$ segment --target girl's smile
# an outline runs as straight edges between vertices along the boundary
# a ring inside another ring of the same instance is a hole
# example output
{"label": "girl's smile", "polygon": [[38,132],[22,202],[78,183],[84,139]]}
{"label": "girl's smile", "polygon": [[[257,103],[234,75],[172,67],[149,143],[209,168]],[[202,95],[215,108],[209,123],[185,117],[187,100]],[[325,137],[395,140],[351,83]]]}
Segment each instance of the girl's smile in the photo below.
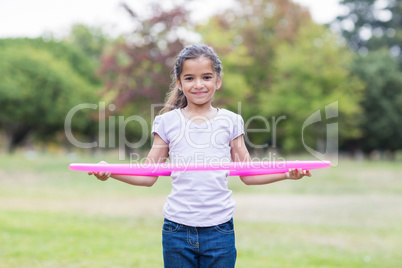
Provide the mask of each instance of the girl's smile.
{"label": "girl's smile", "polygon": [[204,91],[206,92],[194,92],[190,94],[201,95],[206,94],[209,92]]}

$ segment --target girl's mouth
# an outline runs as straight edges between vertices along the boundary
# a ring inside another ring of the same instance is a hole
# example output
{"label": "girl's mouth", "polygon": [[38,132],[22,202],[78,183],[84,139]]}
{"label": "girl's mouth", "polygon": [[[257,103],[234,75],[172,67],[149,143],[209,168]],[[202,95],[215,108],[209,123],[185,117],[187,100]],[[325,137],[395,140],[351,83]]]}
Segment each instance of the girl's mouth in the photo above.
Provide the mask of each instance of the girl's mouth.
{"label": "girl's mouth", "polygon": [[206,92],[195,92],[192,94],[197,95],[202,95],[208,93]]}

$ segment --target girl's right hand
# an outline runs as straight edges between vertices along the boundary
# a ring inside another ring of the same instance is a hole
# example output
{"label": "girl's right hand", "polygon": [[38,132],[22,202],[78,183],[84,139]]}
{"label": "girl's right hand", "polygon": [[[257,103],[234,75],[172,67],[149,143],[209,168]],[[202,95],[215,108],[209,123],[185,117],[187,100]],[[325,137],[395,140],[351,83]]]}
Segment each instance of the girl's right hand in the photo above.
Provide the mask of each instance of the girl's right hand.
{"label": "girl's right hand", "polygon": [[[98,179],[102,181],[106,181],[111,175],[111,173],[109,172],[88,172],[88,175],[93,175]],[[103,161],[102,161],[97,164],[107,164],[107,162]]]}
{"label": "girl's right hand", "polygon": [[285,173],[286,179],[288,179],[297,180],[303,178],[305,176],[311,177],[312,175],[309,170],[295,169],[289,169],[289,172]]}

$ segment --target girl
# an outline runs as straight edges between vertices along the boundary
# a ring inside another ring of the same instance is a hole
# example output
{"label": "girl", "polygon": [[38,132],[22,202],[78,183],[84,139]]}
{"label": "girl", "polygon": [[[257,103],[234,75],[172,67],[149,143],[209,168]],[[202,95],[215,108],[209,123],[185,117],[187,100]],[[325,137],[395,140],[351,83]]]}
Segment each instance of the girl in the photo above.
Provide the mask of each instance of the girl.
{"label": "girl", "polygon": [[[147,163],[164,163],[169,156],[171,163],[214,163],[224,161],[252,161],[245,145],[243,123],[241,116],[224,109],[213,107],[212,103],[215,92],[219,90],[222,84],[222,69],[221,62],[212,48],[202,44],[196,44],[184,48],[178,56],[174,68],[173,82],[162,115],[156,117],[151,131],[155,138],[151,149],[147,157]],[[233,219],[235,204],[231,197],[231,192],[227,187],[228,171],[172,172],[172,190],[163,209],[164,221],[162,234],[163,254],[165,267],[235,267],[236,254]],[[279,174],[248,176],[239,176],[246,185],[266,184],[287,179],[299,179],[306,175],[311,176],[310,171],[290,170],[285,174]],[[106,180],[110,177],[133,185],[152,186],[159,177],[125,176],[101,172],[94,175],[100,180]]]}

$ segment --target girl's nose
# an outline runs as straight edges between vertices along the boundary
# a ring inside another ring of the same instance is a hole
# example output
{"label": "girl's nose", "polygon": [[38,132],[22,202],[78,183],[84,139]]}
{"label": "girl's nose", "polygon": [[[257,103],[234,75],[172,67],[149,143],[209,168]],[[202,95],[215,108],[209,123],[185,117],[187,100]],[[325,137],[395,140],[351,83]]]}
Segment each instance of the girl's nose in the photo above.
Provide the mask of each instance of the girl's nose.
{"label": "girl's nose", "polygon": [[200,79],[196,79],[195,83],[195,87],[198,88],[203,88],[203,85],[201,80]]}

